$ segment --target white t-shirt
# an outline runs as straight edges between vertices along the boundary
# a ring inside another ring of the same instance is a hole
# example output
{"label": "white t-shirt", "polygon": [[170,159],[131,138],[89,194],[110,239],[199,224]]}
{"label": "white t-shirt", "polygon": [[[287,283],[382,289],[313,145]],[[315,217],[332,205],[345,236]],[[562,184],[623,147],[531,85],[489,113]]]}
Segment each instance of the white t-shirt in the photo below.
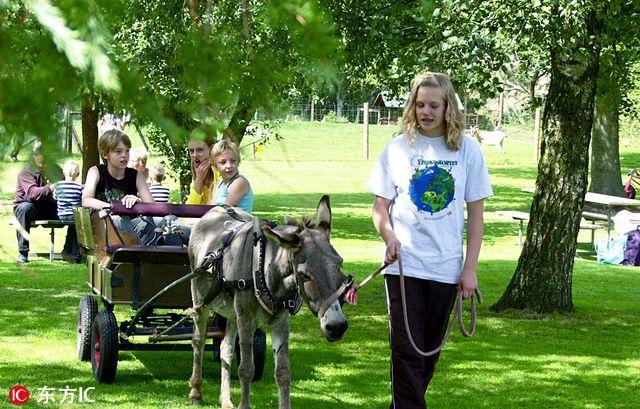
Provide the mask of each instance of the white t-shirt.
{"label": "white t-shirt", "polygon": [[[404,133],[393,139],[383,151],[371,174],[366,189],[374,194],[394,201],[391,214],[395,235],[402,244],[401,251],[404,275],[444,283],[457,284],[463,263],[464,202],[472,202],[492,196],[493,192],[487,168],[478,142],[467,136],[463,137],[461,148],[457,151],[447,150],[443,137],[427,137],[417,134],[413,143],[407,144]],[[386,274],[398,274],[398,263],[394,263],[385,270]]]}

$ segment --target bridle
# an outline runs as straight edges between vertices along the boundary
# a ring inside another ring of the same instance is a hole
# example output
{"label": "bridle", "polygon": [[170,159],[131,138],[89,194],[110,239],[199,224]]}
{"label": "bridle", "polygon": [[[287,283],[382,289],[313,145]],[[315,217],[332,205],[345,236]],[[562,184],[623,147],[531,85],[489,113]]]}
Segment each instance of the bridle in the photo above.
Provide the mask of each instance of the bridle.
{"label": "bridle", "polygon": [[321,318],[335,301],[339,299],[349,288],[351,288],[354,282],[354,278],[352,275],[348,275],[343,282],[339,288],[327,298],[321,306],[318,311],[318,318]]}

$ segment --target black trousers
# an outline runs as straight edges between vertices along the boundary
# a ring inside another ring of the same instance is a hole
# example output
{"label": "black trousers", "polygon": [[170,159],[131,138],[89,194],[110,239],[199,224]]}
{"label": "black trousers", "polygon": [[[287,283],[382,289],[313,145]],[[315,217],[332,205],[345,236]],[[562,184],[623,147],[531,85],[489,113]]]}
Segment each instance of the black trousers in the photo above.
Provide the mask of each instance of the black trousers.
{"label": "black trousers", "polygon": [[[429,357],[420,356],[412,347],[405,329],[400,290],[399,276],[385,275],[390,326],[392,401],[389,409],[426,409],[425,396],[429,383],[433,376],[439,353]],[[441,344],[457,294],[457,285],[414,278],[404,276],[405,284],[407,311],[412,338],[420,350],[427,352],[434,349]]]}
{"label": "black trousers", "polygon": [[[15,217],[28,234],[30,230],[31,223],[36,220],[58,220],[58,218],[55,206],[37,206],[30,202],[20,202],[22,203],[15,204],[13,209]],[[17,234],[18,248],[19,252],[29,252],[29,241],[17,229],[16,234]]]}

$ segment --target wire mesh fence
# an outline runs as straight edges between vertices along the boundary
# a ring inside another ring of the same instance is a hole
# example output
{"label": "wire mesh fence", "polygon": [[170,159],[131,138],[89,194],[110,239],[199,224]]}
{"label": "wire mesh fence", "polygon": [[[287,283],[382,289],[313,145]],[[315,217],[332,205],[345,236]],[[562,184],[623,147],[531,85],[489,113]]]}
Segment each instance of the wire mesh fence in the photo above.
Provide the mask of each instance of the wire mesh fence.
{"label": "wire mesh fence", "polygon": [[[364,110],[363,105],[335,104],[321,104],[308,102],[310,103],[302,103],[292,104],[268,115],[266,111],[262,108],[257,111],[254,117],[255,120],[260,120],[275,119],[287,122],[289,121],[306,122],[314,121],[327,122],[363,123],[364,119]],[[388,124],[395,125],[402,113],[402,108],[393,108],[374,106],[370,106],[368,110],[369,111],[368,120],[369,124]]]}

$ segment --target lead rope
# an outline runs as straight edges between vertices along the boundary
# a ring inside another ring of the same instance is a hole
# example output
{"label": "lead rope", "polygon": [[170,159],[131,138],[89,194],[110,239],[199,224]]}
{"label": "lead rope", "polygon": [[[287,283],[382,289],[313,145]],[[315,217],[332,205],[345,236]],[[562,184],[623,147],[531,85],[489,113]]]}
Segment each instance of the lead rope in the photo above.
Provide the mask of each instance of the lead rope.
{"label": "lead rope", "polygon": [[[410,329],[408,318],[406,303],[406,297],[403,267],[400,251],[398,251],[398,259],[401,299],[405,329],[410,342],[415,351],[422,356],[427,357],[438,353],[445,345],[457,321],[460,329],[463,336],[468,337],[472,336],[475,332],[476,317],[477,313],[476,308],[476,297],[479,303],[482,303],[482,295],[477,287],[471,298],[471,319],[468,333],[463,322],[462,313],[463,297],[461,292],[458,292],[455,307],[455,311],[454,316],[449,325],[441,344],[431,351],[427,352],[422,351],[414,342]],[[348,302],[355,305],[357,302],[357,291],[372,280],[376,276],[391,264],[385,263],[366,278],[359,284],[355,284],[350,287],[345,295]],[[391,213],[389,211],[389,220],[393,230],[393,223]]]}
{"label": "lead rope", "polygon": [[[476,300],[472,295],[471,300],[471,319],[469,332],[467,332],[462,319],[462,306],[463,302],[462,293],[458,292],[456,303],[454,316],[450,323],[443,339],[440,345],[431,351],[427,352],[422,351],[415,343],[412,336],[409,325],[406,302],[405,283],[404,278],[403,267],[400,253],[398,253],[399,274],[400,282],[401,299],[405,329],[409,340],[415,351],[421,356],[428,357],[439,353],[446,343],[456,323],[456,318],[463,336],[468,337],[472,336],[475,332],[476,314]],[[474,294],[477,298],[479,303],[483,302],[480,291],[476,289]]]}

